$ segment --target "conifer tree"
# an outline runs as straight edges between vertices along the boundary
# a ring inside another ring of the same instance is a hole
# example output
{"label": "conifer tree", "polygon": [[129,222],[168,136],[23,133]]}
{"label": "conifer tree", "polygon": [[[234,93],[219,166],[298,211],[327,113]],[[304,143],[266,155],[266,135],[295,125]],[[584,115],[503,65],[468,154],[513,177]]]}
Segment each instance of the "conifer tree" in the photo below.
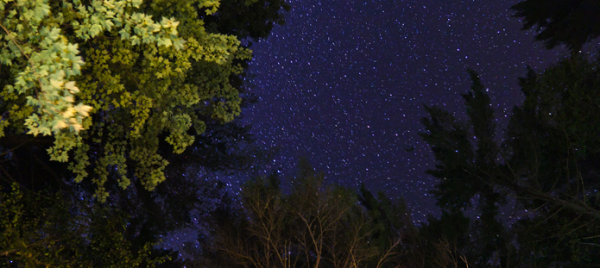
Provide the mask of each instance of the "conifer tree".
{"label": "conifer tree", "polygon": [[[438,205],[450,215],[462,215],[461,211],[471,206],[473,199],[478,205],[479,218],[471,225],[478,226],[470,231],[475,232],[477,241],[469,241],[469,243],[477,243],[481,246],[475,249],[479,252],[471,255],[478,257],[474,260],[472,256],[470,261],[483,263],[492,256],[495,251],[504,250],[505,242],[503,237],[497,236],[503,233],[505,228],[498,218],[499,207],[505,203],[505,197],[500,195],[498,187],[481,178],[493,172],[499,164],[497,160],[498,150],[494,137],[495,133],[494,115],[489,98],[477,74],[473,71],[468,70],[473,83],[470,92],[461,95],[465,101],[466,111],[469,120],[466,124],[460,122],[451,114],[436,107],[425,106],[431,117],[422,119],[427,131],[418,134],[431,146],[436,158],[436,169],[431,169],[426,172],[441,180],[433,192],[438,201]],[[467,243],[457,247],[468,247]]]}
{"label": "conifer tree", "polygon": [[539,41],[543,41],[547,49],[551,49],[559,45],[564,45],[574,53],[578,53],[584,44],[600,36],[600,19],[597,15],[600,11],[600,2],[593,0],[524,0],[510,8],[517,13],[513,16],[523,19],[523,30],[535,28],[536,32],[535,40]]}
{"label": "conifer tree", "polygon": [[[468,122],[463,124],[447,112],[437,107],[425,107],[431,117],[422,119],[427,131],[420,134],[432,148],[436,158],[436,168],[426,171],[440,180],[434,191],[439,206],[450,214],[460,214],[468,207],[472,200],[477,202],[479,218],[473,222],[469,231],[471,238],[467,244],[457,246],[465,253],[472,249],[469,266],[484,267],[488,262],[501,263],[502,267],[559,266],[590,267],[598,261],[598,240],[600,212],[598,170],[596,163],[600,160],[600,116],[600,95],[597,90],[600,86],[598,60],[590,62],[580,57],[575,60],[565,60],[538,75],[530,68],[527,77],[519,79],[525,98],[523,105],[515,106],[501,143],[494,140],[493,113],[489,99],[476,75],[471,72],[473,83],[472,92],[462,95],[466,102]],[[509,197],[517,203],[513,209],[519,220],[509,230],[499,219],[499,209]]]}

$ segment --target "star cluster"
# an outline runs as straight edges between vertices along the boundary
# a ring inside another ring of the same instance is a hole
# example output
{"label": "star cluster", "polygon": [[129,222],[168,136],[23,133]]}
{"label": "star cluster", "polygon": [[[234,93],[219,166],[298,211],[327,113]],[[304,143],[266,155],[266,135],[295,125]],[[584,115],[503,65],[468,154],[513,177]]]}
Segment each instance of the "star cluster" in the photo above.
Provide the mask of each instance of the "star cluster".
{"label": "star cluster", "polygon": [[455,113],[458,118],[464,119],[464,103],[459,94],[468,92],[471,82],[466,69],[472,69],[479,73],[493,103],[499,130],[507,123],[512,107],[524,100],[516,79],[526,74],[526,64],[539,71],[564,56],[565,50],[546,51],[542,44],[533,42],[534,33],[521,30],[522,24],[509,9],[517,0],[488,1],[478,0],[461,1],[425,0],[418,1],[366,0],[325,1],[321,0],[293,0],[291,11],[286,14],[286,26],[274,27],[270,37],[253,45],[254,57],[249,71],[256,76],[248,81],[256,86],[252,91],[260,97],[260,101],[244,113],[244,122],[251,123],[260,145],[266,148],[279,146],[282,150],[270,166],[288,176],[292,176],[299,157],[306,156],[317,170],[324,171],[328,181],[355,188],[362,182],[372,191],[383,190],[390,197],[404,196],[413,212],[413,218],[419,222],[429,213],[438,214],[435,201],[429,192],[437,182],[424,171],[435,167],[430,149],[416,133],[424,130],[420,119],[427,115],[422,105],[437,105]]}

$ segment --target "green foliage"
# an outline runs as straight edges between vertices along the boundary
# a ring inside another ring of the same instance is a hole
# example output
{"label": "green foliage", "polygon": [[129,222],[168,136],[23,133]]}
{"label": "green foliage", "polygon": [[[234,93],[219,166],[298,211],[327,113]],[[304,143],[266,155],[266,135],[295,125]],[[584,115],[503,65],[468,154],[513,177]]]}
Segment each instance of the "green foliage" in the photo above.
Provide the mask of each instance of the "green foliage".
{"label": "green foliage", "polygon": [[[63,34],[73,43],[79,43],[80,56],[85,60],[80,76],[73,76],[79,90],[75,95],[76,100],[95,107],[82,122],[85,130],[78,133],[63,129],[54,136],[25,135],[29,130],[23,123],[37,108],[26,104],[25,96],[6,91],[0,91],[0,126],[5,134],[0,140],[0,185],[5,186],[16,181],[25,192],[40,193],[40,188],[49,193],[63,192],[66,200],[88,200],[83,204],[113,209],[103,212],[103,217],[127,220],[118,230],[126,241],[129,253],[146,252],[149,259],[159,259],[170,255],[174,261],[162,263],[159,267],[182,267],[177,251],[153,248],[145,250],[146,246],[160,242],[160,238],[175,230],[188,227],[203,216],[194,213],[208,213],[222,193],[225,184],[205,178],[215,172],[233,172],[249,170],[264,161],[272,154],[254,145],[249,125],[243,126],[232,111],[254,101],[253,96],[245,94],[245,85],[242,80],[250,57],[249,50],[240,47],[223,62],[217,62],[220,48],[210,48],[211,42],[233,39],[218,33],[202,30],[202,18],[227,16],[226,12],[210,13],[207,7],[196,5],[197,1],[182,5],[180,1],[146,1],[137,9],[127,6],[126,12],[135,12],[156,18],[176,18],[180,23],[177,28],[179,37],[188,36],[205,49],[205,55],[192,51],[176,62],[177,56],[162,51],[165,46],[158,44],[146,44],[134,45],[122,39],[116,26],[84,42],[76,36],[69,25],[62,25]],[[14,83],[15,71],[3,66],[0,70],[0,87]],[[146,175],[166,178],[152,190],[147,192]],[[137,86],[141,75],[151,78],[150,84],[168,79],[158,87]],[[63,14],[76,15],[69,10],[67,14],[59,1],[49,1],[52,10],[60,10]],[[94,192],[98,196],[108,196],[102,206],[90,201]],[[85,263],[102,265],[102,259],[92,255]],[[48,211],[53,211],[58,203],[46,202]],[[148,70],[151,61],[161,58],[162,62]],[[258,20],[271,18],[269,14],[261,13],[264,17],[251,17]],[[70,237],[56,237],[63,243],[68,243]],[[68,156],[70,163],[55,161],[57,156],[66,161]],[[107,224],[103,219],[93,218],[100,224]],[[246,23],[260,26],[261,20]],[[254,6],[253,10],[259,13],[261,6]],[[158,51],[150,51],[148,47],[155,47]],[[158,126],[163,129],[153,129],[148,126]],[[51,145],[60,141],[58,148]],[[266,21],[264,28],[270,29]],[[141,267],[150,265],[142,262]]]}
{"label": "green foliage", "polygon": [[173,153],[181,153],[194,143],[194,136],[203,134],[206,119],[227,123],[241,112],[239,90],[230,83],[232,77],[243,73],[241,62],[251,58],[251,51],[242,47],[236,37],[205,31],[201,18],[214,14],[219,6],[219,1],[194,0],[183,3],[174,0],[132,1],[94,0],[86,3],[76,0],[55,1],[40,0],[36,1],[3,1],[0,6],[3,11],[0,18],[3,29],[1,64],[6,66],[2,71],[0,111],[6,112],[0,120],[0,137],[10,138],[25,133],[54,136],[54,143],[48,150],[52,160],[67,162],[76,182],[89,179],[97,185],[96,198],[104,202],[109,194],[103,186],[115,176],[123,189],[131,184],[131,179],[140,179],[147,190],[152,190],[165,179],[164,171],[168,163],[159,149],[160,142],[171,144]]}
{"label": "green foliage", "polygon": [[51,194],[41,192],[36,194],[22,192],[17,184],[13,184],[10,191],[0,191],[0,259],[0,265],[10,267],[126,267],[153,266],[165,261],[165,258],[151,258],[149,254],[152,248],[152,244],[147,244],[137,252],[132,251],[130,244],[123,235],[126,218],[120,213],[107,208],[74,203],[65,198],[61,193]]}

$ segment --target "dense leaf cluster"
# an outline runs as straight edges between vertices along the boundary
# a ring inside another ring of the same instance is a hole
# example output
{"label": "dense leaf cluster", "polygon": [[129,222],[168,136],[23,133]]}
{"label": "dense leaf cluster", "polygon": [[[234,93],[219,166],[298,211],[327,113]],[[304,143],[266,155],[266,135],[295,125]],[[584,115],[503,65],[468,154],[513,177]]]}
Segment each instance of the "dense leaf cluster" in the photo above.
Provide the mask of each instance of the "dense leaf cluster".
{"label": "dense leaf cluster", "polygon": [[[115,169],[120,187],[126,188],[134,178],[141,180],[146,189],[151,190],[165,179],[164,171],[168,162],[158,151],[159,143],[163,141],[171,145],[174,153],[181,153],[192,144],[195,136],[205,132],[205,118],[227,123],[240,113],[240,90],[230,84],[230,77],[243,73],[239,60],[250,60],[250,50],[242,47],[236,36],[206,32],[199,14],[213,14],[219,3],[214,1],[188,1],[181,5],[178,1],[92,1],[88,3],[77,1],[19,1],[2,4],[6,59],[2,61],[10,67],[2,69],[2,97],[1,108],[6,112],[2,119],[3,136],[22,135],[28,127],[30,134],[54,135],[53,146],[48,149],[51,159],[66,162],[72,151],[72,160],[69,167],[78,183],[87,177],[97,185],[96,198],[104,201],[108,195],[104,186]],[[159,24],[151,18],[162,18]],[[73,105],[75,99],[84,104]],[[62,82],[67,78],[73,81]]]}
{"label": "dense leaf cluster", "polygon": [[147,242],[138,252],[132,250],[130,241],[126,240],[124,234],[127,217],[124,213],[105,207],[100,208],[83,202],[72,202],[61,193],[51,194],[40,192],[39,194],[23,193],[17,184],[13,184],[10,193],[0,192],[0,211],[3,215],[0,219],[0,266],[6,267],[127,267],[154,266],[165,261],[167,256],[150,256],[152,244]]}
{"label": "dense leaf cluster", "polygon": [[[22,207],[28,214],[16,224],[0,226],[0,231],[19,235],[2,238],[0,250],[11,247],[0,259],[10,267],[37,266],[65,261],[63,266],[93,267],[130,267],[137,259],[141,266],[152,266],[149,261],[172,259],[160,265],[166,267],[180,264],[177,253],[153,247],[169,232],[191,226],[198,214],[209,211],[222,194],[224,184],[211,178],[218,172],[231,173],[249,171],[273,154],[256,146],[248,125],[243,125],[237,116],[247,103],[255,102],[256,97],[246,91],[248,86],[243,81],[250,58],[249,45],[241,45],[240,41],[251,36],[258,38],[266,37],[274,22],[281,24],[286,4],[280,1],[241,1],[210,1],[118,1],[36,1],[36,5],[48,6],[49,12],[41,25],[55,23],[67,43],[77,44],[78,56],[84,61],[79,74],[69,76],[73,81],[54,84],[72,90],[73,99],[92,106],[94,110],[84,109],[86,117],[79,132],[63,128],[53,135],[27,135],[29,129],[23,124],[31,114],[40,114],[41,108],[27,104],[28,93],[35,98],[40,90],[21,94],[8,90],[19,73],[17,69],[27,65],[27,57],[16,58],[7,66],[0,68],[0,84],[4,90],[0,94],[0,181],[2,201],[12,202],[15,190],[22,194]],[[72,24],[99,23],[99,16],[112,10],[124,13],[111,15],[140,21],[146,32],[133,24],[128,37],[123,25],[113,24],[96,33],[98,26],[83,31]],[[254,12],[253,21],[222,25],[220,16],[237,16],[214,8],[225,5],[240,6],[228,12]],[[23,20],[30,1],[9,1],[1,15],[17,12],[13,20]],[[59,241],[57,247],[47,247],[34,232],[44,232],[42,222],[54,223],[52,239]],[[80,247],[74,256],[71,251],[89,240],[72,235],[97,232],[102,247]],[[159,34],[168,29],[172,37],[186,41],[180,50],[150,36]],[[0,210],[0,219],[7,219],[13,208],[5,204]],[[151,192],[148,178],[153,174],[162,177]],[[223,32],[203,29],[204,20],[209,20]],[[148,42],[133,43],[130,39],[139,34],[146,37]],[[25,242],[26,247],[14,247],[17,238]],[[16,41],[21,47],[27,46],[25,37]],[[68,212],[54,217],[61,206]],[[6,17],[0,23],[13,28]],[[230,35],[238,29],[244,29],[243,34]],[[171,18],[158,23],[153,18]],[[60,91],[58,97],[71,99]],[[46,258],[46,253],[54,255],[53,259]],[[62,21],[52,21],[56,17],[61,17]],[[102,219],[110,219],[112,226]]]}

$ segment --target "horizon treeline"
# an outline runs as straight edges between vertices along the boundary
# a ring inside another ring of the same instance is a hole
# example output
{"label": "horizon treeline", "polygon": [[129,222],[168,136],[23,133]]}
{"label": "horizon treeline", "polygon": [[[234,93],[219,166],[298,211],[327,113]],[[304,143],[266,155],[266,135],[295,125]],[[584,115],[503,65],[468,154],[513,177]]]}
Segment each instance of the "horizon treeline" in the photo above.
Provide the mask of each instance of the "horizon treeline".
{"label": "horizon treeline", "polygon": [[[249,181],[242,188],[239,208],[225,201],[213,212],[210,224],[210,234],[199,236],[201,248],[187,247],[194,259],[188,261],[188,267],[596,267],[600,260],[600,150],[600,62],[577,57],[564,60],[546,70],[540,75],[531,69],[519,81],[526,98],[523,104],[514,107],[509,123],[500,142],[495,141],[495,119],[490,99],[476,73],[471,71],[472,89],[462,95],[468,118],[465,122],[459,121],[449,112],[437,107],[425,106],[430,115],[422,119],[426,131],[418,134],[431,146],[436,159],[435,168],[426,172],[439,180],[433,192],[442,213],[441,217],[428,216],[427,221],[418,225],[414,224],[403,198],[388,198],[382,191],[375,196],[363,186],[357,190],[323,182],[324,173],[316,174],[306,160],[301,160],[298,175],[291,182],[291,193],[282,193],[276,173]],[[511,201],[513,213],[520,216],[510,223],[499,212]],[[472,206],[474,199],[477,217],[465,216],[466,209]]]}
{"label": "horizon treeline", "polygon": [[[283,180],[274,172],[268,176],[255,176],[244,184],[238,197],[230,196],[215,174],[242,174],[263,166],[278,152],[257,146],[250,125],[242,124],[239,116],[249,104],[258,102],[243,78],[254,74],[248,72],[252,42],[268,37],[274,25],[283,25],[290,6],[282,0],[194,0],[183,3],[176,0],[130,1],[7,1],[1,3],[0,101],[0,267],[176,267],[353,268],[598,267],[600,260],[600,58],[588,59],[580,51],[584,45],[600,35],[599,4],[590,0],[524,0],[514,6],[515,16],[523,19],[524,29],[537,29],[536,40],[543,41],[548,49],[564,44],[572,55],[542,71],[528,68],[518,81],[526,100],[514,107],[502,137],[497,137],[493,105],[478,74],[469,70],[472,86],[461,94],[468,120],[460,121],[441,107],[422,105],[429,115],[421,120],[425,130],[419,134],[435,155],[435,167],[426,172],[439,181],[432,192],[442,213],[440,217],[429,215],[426,222],[415,225],[403,198],[330,183],[302,158],[296,178]],[[198,246],[189,242],[181,253],[161,246],[162,238],[177,230],[198,229]],[[508,224],[499,214],[509,203],[515,214],[523,216]],[[477,218],[464,215],[475,200]]]}

